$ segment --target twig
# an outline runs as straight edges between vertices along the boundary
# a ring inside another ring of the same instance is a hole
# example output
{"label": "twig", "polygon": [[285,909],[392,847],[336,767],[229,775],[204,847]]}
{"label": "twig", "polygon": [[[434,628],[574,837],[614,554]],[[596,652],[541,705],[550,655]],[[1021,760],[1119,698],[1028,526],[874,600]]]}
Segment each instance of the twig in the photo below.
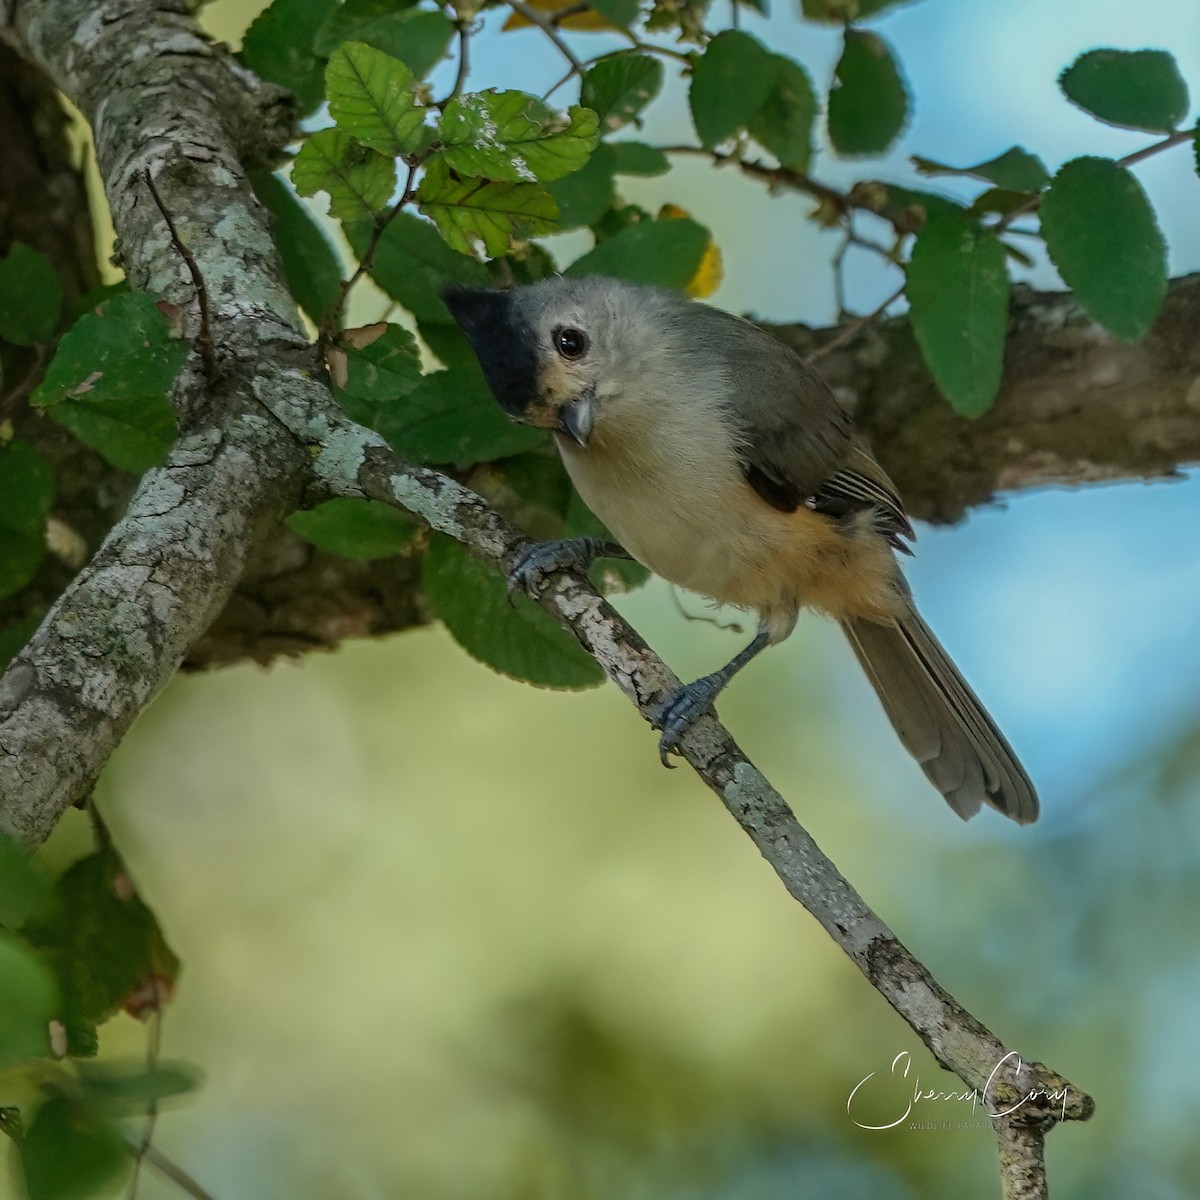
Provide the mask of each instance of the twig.
{"label": "twig", "polygon": [[215,1200],[214,1196],[204,1188],[192,1177],[170,1158],[155,1147],[149,1146],[141,1151],[137,1140],[127,1135],[125,1139],[127,1146],[131,1153],[140,1153],[149,1164],[195,1200]]}
{"label": "twig", "polygon": [[548,19],[553,26],[558,27],[568,18],[588,12],[592,6],[584,0],[581,2],[571,4],[550,14]]}
{"label": "twig", "polygon": [[[136,1200],[142,1164],[152,1147],[153,1138],[159,1114],[158,1098],[153,1098],[147,1109],[145,1126],[135,1152],[133,1169],[126,1200]],[[152,1072],[156,1067],[159,1059],[161,1048],[163,1013],[156,982],[155,985],[155,997],[151,1014],[151,1027],[149,1031],[146,1060],[147,1071]]]}
{"label": "twig", "polygon": [[522,0],[506,0],[512,10],[543,31],[571,66],[573,73],[582,74],[584,69],[583,65],[561,36],[556,26],[551,20]]}
{"label": "twig", "polygon": [[408,164],[408,172],[401,197],[382,219],[376,222],[367,245],[354,272],[342,282],[338,300],[322,323],[321,335],[323,339],[328,339],[336,323],[342,319],[349,292],[372,266],[373,256],[386,229],[398,214],[414,197],[413,181],[420,162],[414,161]]}
{"label": "twig", "polygon": [[835,336],[808,355],[805,361],[809,366],[853,340],[857,335],[880,318],[888,307],[904,295],[905,285],[901,284],[896,290],[871,312],[843,327]]}
{"label": "twig", "polygon": [[144,172],[145,181],[153,199],[167,225],[174,246],[186,264],[196,291],[200,317],[200,328],[196,339],[206,381],[211,386],[215,383],[217,375],[215,352],[211,329],[209,300],[205,281],[194,257],[181,238],[173,219],[159,193],[150,170],[146,168]]}
{"label": "twig", "polygon": [[436,103],[435,107],[442,109],[453,99],[457,98],[463,91],[469,70],[469,49],[470,27],[467,22],[460,19],[455,23],[459,42],[459,55],[455,79],[451,91],[443,100]]}

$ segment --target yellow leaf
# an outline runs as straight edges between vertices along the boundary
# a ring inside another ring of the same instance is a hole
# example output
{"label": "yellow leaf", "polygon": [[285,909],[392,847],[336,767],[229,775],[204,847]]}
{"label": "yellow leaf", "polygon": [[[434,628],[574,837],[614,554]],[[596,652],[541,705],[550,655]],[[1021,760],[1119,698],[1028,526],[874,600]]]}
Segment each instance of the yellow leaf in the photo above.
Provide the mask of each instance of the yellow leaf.
{"label": "yellow leaf", "polygon": [[[695,273],[684,289],[689,296],[696,299],[707,298],[713,294],[723,279],[723,264],[720,249],[710,240]],[[690,218],[691,214],[678,206],[671,204],[664,204],[660,209],[658,215],[659,220]]]}
{"label": "yellow leaf", "polygon": [[[574,14],[561,20],[557,24],[559,28],[579,31],[609,31],[616,28],[593,10],[589,9],[585,12]],[[567,7],[561,0],[525,0],[529,7],[550,16]],[[502,27],[503,32],[532,26],[533,22],[518,12],[512,11]]]}

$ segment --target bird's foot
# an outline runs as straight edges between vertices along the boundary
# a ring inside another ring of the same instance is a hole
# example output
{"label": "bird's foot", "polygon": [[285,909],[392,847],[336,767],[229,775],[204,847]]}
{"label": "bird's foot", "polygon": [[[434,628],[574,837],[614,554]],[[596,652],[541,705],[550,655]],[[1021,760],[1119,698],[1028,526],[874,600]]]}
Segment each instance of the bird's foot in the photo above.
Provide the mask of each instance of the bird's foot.
{"label": "bird's foot", "polygon": [[518,587],[535,596],[540,592],[548,577],[559,571],[574,570],[585,572],[603,551],[603,543],[590,536],[529,544],[518,554],[507,576],[507,593],[510,604]]}
{"label": "bird's foot", "polygon": [[674,765],[668,761],[668,754],[679,749],[679,744],[700,717],[713,711],[713,701],[729,679],[723,670],[701,678],[669,693],[653,715],[654,727],[660,730],[659,751],[662,764],[670,769]]}

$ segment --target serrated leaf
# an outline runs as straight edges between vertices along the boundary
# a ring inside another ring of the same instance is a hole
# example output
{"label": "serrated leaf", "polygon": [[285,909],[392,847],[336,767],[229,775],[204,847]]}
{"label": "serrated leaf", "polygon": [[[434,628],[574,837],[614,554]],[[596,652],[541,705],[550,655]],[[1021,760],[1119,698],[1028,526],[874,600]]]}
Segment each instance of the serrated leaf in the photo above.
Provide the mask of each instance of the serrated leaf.
{"label": "serrated leaf", "polygon": [[422,142],[424,109],[417,104],[412,85],[415,76],[404,63],[361,42],[346,42],[335,50],[326,69],[326,88],[331,113],[339,127],[367,146],[388,157],[394,158],[415,152]]}
{"label": "serrated leaf", "polygon": [[1081,55],[1059,78],[1060,87],[1071,102],[1103,122],[1121,127],[1168,133],[1181,122],[1188,110],[1188,91],[1172,54],[1161,50],[1138,50],[1097,49]]}
{"label": "serrated leaf", "polygon": [[395,162],[362,145],[345,130],[334,128],[317,131],[305,140],[292,166],[291,181],[300,195],[311,196],[321,189],[330,194],[330,212],[343,221],[371,219],[386,208],[396,187]]}
{"label": "serrated leaf", "polygon": [[344,0],[334,7],[323,20],[313,37],[313,48],[316,54],[328,58],[346,41],[359,40],[356,36],[358,30],[376,20],[410,9],[417,0]]}
{"label": "serrated leaf", "polygon": [[840,156],[849,157],[880,154],[887,150],[903,129],[907,118],[908,100],[905,84],[895,60],[886,42],[876,34],[856,29],[847,29],[844,36],[844,48],[835,71],[835,81],[828,98],[827,125],[831,145]]}
{"label": "serrated leaf", "polygon": [[720,143],[740,129],[747,127],[764,106],[774,85],[779,60],[750,35],[736,30],[727,30],[713,38],[695,67],[689,91],[689,102],[695,128],[702,146],[710,147]]}
{"label": "serrated leaf", "polygon": [[52,973],[41,957],[21,939],[9,933],[0,933],[0,993],[5,1001],[0,1006],[0,1070],[49,1053],[49,1021],[57,1015],[59,1003],[58,991]]}
{"label": "serrated leaf", "polygon": [[640,221],[606,239],[565,269],[565,276],[605,275],[684,291],[700,269],[711,240],[709,231],[694,221],[685,218],[681,219]]}
{"label": "serrated leaf", "polygon": [[341,296],[342,273],[336,252],[307,207],[301,203],[282,176],[266,172],[254,172],[249,176],[256,196],[272,215],[271,236],[282,261],[285,279],[292,296],[318,327],[338,306]]}
{"label": "serrated leaf", "polygon": [[53,888],[40,864],[8,837],[0,834],[0,925],[10,930],[19,929],[29,918],[46,916],[52,911],[55,903]]}
{"label": "serrated leaf", "polygon": [[1048,185],[1050,177],[1039,157],[1015,145],[997,157],[972,166],[958,168],[918,156],[912,156],[911,161],[918,173],[928,176],[968,176],[989,181],[1004,191],[1028,193],[1038,192]]}
{"label": "serrated leaf", "polygon": [[466,254],[473,253],[475,245],[481,242],[489,256],[497,257],[507,253],[513,239],[546,234],[555,231],[558,213],[552,196],[538,184],[498,182],[477,178],[456,178],[440,156],[430,162],[418,190],[417,198],[421,211],[433,220],[450,246]]}
{"label": "serrated leaf", "polygon": [[639,13],[639,5],[638,0],[592,0],[591,7],[609,23],[619,29],[629,29],[637,20]]}
{"label": "serrated leaf", "polygon": [[131,1160],[125,1142],[114,1125],[91,1106],[59,1094],[47,1100],[38,1111],[33,1123],[19,1144],[28,1200],[86,1200],[107,1192],[107,1187],[127,1171]]}
{"label": "serrated leaf", "polygon": [[410,545],[417,531],[413,521],[391,506],[375,500],[348,498],[336,498],[318,505],[310,510],[292,513],[285,522],[296,534],[325,551],[342,557],[366,561],[399,554]]}
{"label": "serrated leaf", "polygon": [[1167,285],[1166,246],[1148,198],[1133,174],[1109,159],[1082,156],[1065,164],[1054,178],[1039,207],[1042,232],[1052,261],[1082,307],[1100,324],[1125,341],[1137,341],[1151,329],[1165,296]]}
{"label": "serrated leaf", "polygon": [[54,479],[51,467],[32,446],[20,439],[4,444],[0,443],[0,597],[11,595],[21,590],[33,577],[46,551],[46,522],[54,499]]}
{"label": "serrated leaf", "polygon": [[240,57],[247,66],[261,77],[289,89],[296,97],[303,112],[307,112],[317,107],[324,97],[323,62],[313,47],[314,36],[327,17],[338,8],[337,0],[275,0],[251,24],[244,37]]}
{"label": "serrated leaf", "polygon": [[908,264],[906,289],[912,326],[923,356],[942,392],[956,410],[967,416],[979,416],[992,406],[1001,381],[1009,295],[1005,250],[997,238],[960,217],[941,215],[932,217],[918,235]]}
{"label": "serrated leaf", "polygon": [[666,154],[660,149],[639,142],[627,141],[616,141],[603,144],[609,146],[613,156],[613,168],[616,174],[647,176],[654,176],[665,174],[670,168],[670,163]]}
{"label": "serrated leaf", "polygon": [[[486,268],[475,259],[450,248],[431,223],[412,214],[401,212],[390,221],[377,243],[372,258],[370,276],[379,287],[411,313],[420,322],[454,323],[439,295],[446,283],[454,282],[485,287],[490,280]],[[361,258],[369,244],[372,228],[368,223],[345,225],[345,233],[356,254]]]}
{"label": "serrated leaf", "polygon": [[456,27],[441,11],[413,9],[374,22],[359,29],[355,34],[358,39],[404,62],[418,78],[423,78],[445,58]]}
{"label": "serrated leaf", "polygon": [[774,81],[766,100],[749,125],[749,134],[780,161],[782,166],[799,171],[807,170],[812,152],[812,132],[818,109],[815,93],[807,73],[800,65],[785,57],[777,55]]}
{"label": "serrated leaf", "polygon": [[553,197],[559,212],[559,228],[563,230],[589,226],[598,221],[614,202],[616,197],[614,180],[615,158],[614,148],[607,143],[601,143],[581,169],[547,185],[547,189]]}
{"label": "serrated leaf", "polygon": [[23,931],[30,943],[41,951],[57,979],[62,997],[61,1017],[67,1033],[70,1054],[95,1054],[95,1027],[118,1011],[139,985],[152,977],[173,981],[178,971],[178,961],[167,945],[152,913],[137,895],[119,857],[112,850],[101,850],[76,862],[63,874],[56,887],[58,910],[48,919],[29,923]]}
{"label": "serrated leaf", "polygon": [[359,348],[347,345],[340,351],[345,354],[345,381],[335,388],[339,402],[350,417],[359,423],[375,429],[381,411],[392,407],[403,397],[412,392],[422,379],[420,355],[413,335],[402,326],[391,324],[382,330],[381,335]]}
{"label": "serrated leaf", "polygon": [[176,435],[176,422],[167,395],[188,353],[188,343],[172,337],[169,322],[158,309],[153,297],[143,292],[129,292],[113,297],[97,312],[84,314],[60,340],[52,363],[30,401],[34,406],[46,408],[50,416],[120,469],[139,473],[164,460]]}
{"label": "serrated leaf", "polygon": [[509,421],[492,395],[475,360],[459,359],[451,369],[429,374],[412,393],[378,412],[375,427],[400,454],[424,463],[468,465],[497,459],[530,449],[546,440],[545,432]]}
{"label": "serrated leaf", "polygon": [[605,129],[614,130],[634,120],[662,88],[663,68],[659,60],[648,55],[630,52],[599,61],[587,71],[582,82],[580,104],[595,112]]}
{"label": "serrated leaf", "polygon": [[48,259],[36,250],[17,240],[12,245],[7,256],[0,260],[0,337],[17,345],[32,346],[49,341],[56,329],[62,306],[63,294],[57,273]]}
{"label": "serrated leaf", "polygon": [[582,167],[599,140],[597,115],[589,109],[574,106],[565,117],[531,95],[519,91],[477,92],[451,100],[444,111],[439,128],[445,165],[460,175],[512,182],[550,182]]}
{"label": "serrated leaf", "polygon": [[432,539],[423,564],[423,586],[429,602],[452,636],[470,655],[503,674],[541,686],[572,689],[594,686],[603,680],[603,671],[553,618],[520,592],[514,594],[514,605],[508,605],[505,581],[498,573],[470,556],[456,541],[440,535]]}

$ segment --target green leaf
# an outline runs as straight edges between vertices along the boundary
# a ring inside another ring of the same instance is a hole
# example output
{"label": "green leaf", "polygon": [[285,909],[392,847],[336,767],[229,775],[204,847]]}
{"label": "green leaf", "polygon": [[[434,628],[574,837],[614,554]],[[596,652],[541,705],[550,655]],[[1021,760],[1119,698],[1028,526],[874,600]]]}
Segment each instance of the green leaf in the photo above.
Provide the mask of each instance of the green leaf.
{"label": "green leaf", "polygon": [[353,498],[336,498],[325,502],[308,511],[295,512],[286,519],[286,523],[296,534],[323,550],[342,557],[361,560],[371,560],[401,553],[411,544],[417,530],[411,519],[392,507],[379,501]]}
{"label": "green leaf", "polygon": [[912,156],[911,161],[918,173],[928,176],[967,176],[987,180],[1003,190],[1011,192],[1031,193],[1040,191],[1050,183],[1050,177],[1039,157],[1015,145],[997,157],[972,166],[958,168],[918,156]]}
{"label": "green leaf", "polygon": [[695,68],[689,92],[689,101],[694,124],[702,146],[710,147],[725,140],[741,128],[747,127],[764,106],[776,82],[779,59],[767,51],[757,39],[741,31],[727,30],[712,39]]}
{"label": "green leaf", "polygon": [[830,141],[835,151],[843,157],[881,154],[893,143],[903,129],[907,118],[908,100],[904,81],[886,42],[874,33],[848,28],[845,33],[844,49],[835,71],[835,82],[828,99],[827,124]]}
{"label": "green leaf", "polygon": [[404,63],[363,43],[347,42],[334,52],[326,69],[326,87],[331,114],[339,126],[365,145],[388,157],[394,158],[415,152],[422,142],[424,109],[418,105],[412,88],[413,74]]}
{"label": "green leaf", "polygon": [[[336,388],[339,402],[352,420],[375,429],[380,412],[392,406],[402,397],[409,394],[422,380],[420,355],[413,335],[402,326],[390,324],[385,327],[376,326],[363,330],[347,331],[337,351],[345,355],[345,381]],[[364,337],[371,339],[356,347],[354,342]]]}
{"label": "green leaf", "polygon": [[591,7],[601,16],[618,28],[627,30],[634,24],[639,15],[639,5],[638,0],[592,0]]}
{"label": "green leaf", "polygon": [[344,221],[371,219],[386,208],[396,187],[395,162],[362,145],[345,130],[333,128],[317,131],[305,140],[292,166],[292,183],[301,196],[311,196],[320,189],[329,193],[331,214]]}
{"label": "green leaf", "polygon": [[1083,308],[1100,324],[1125,341],[1137,341],[1151,329],[1165,296],[1167,285],[1166,246],[1147,196],[1131,172],[1108,159],[1082,156],[1064,165],[1043,197],[1039,211],[1041,227],[1051,259]]}
{"label": "green leaf", "polygon": [[460,175],[512,182],[550,182],[582,167],[599,140],[597,116],[590,109],[573,106],[565,117],[531,95],[519,91],[477,92],[451,100],[445,109],[439,126],[445,164]]}
{"label": "green leaf", "polygon": [[351,40],[362,40],[356,36],[359,29],[377,20],[412,8],[417,0],[345,0],[335,6],[324,19],[313,38],[313,48],[316,54],[328,59],[342,43]]}
{"label": "green leaf", "polygon": [[570,265],[563,273],[570,278],[599,274],[681,290],[694,278],[711,240],[710,232],[690,218],[641,221],[608,238]]}
{"label": "green leaf", "polygon": [[28,1200],[90,1200],[98,1194],[107,1194],[107,1187],[126,1172],[131,1161],[124,1141],[113,1124],[91,1106],[61,1095],[50,1098],[40,1109],[32,1125],[19,1144]]}
{"label": "green leaf", "polygon": [[170,325],[152,296],[143,292],[129,292],[113,297],[97,312],[84,314],[60,340],[56,354],[31,401],[120,469],[139,473],[163,461],[176,435],[175,415],[166,397],[188,353],[188,343],[171,335]]}
{"label": "green leaf", "polygon": [[302,111],[307,112],[317,107],[324,97],[323,62],[313,48],[313,40],[319,27],[338,7],[337,0],[275,0],[251,24],[244,37],[240,57],[247,66],[261,77],[289,89],[298,99]]}
{"label": "green leaf", "polygon": [[0,259],[0,337],[17,345],[31,346],[48,341],[56,329],[63,302],[63,293],[56,271],[47,258],[23,242],[13,242],[7,257]]}
{"label": "green leaf", "polygon": [[559,211],[559,227],[563,230],[589,226],[597,222],[616,200],[614,175],[616,157],[613,146],[602,142],[582,168],[548,185],[547,189],[554,199]]}
{"label": "green leaf", "polygon": [[69,1052],[74,1055],[95,1053],[95,1026],[112,1016],[148,979],[174,980],[180,964],[167,945],[153,915],[138,896],[116,852],[105,849],[75,862],[57,883],[58,911],[48,919],[29,923],[23,932],[31,944],[43,951],[63,993],[61,1018],[67,1030]]}
{"label": "green leaf", "polygon": [[20,439],[0,444],[0,597],[11,595],[21,590],[33,577],[46,551],[46,522],[54,499],[54,479],[52,469],[32,446]]}
{"label": "green leaf", "polygon": [[[388,223],[374,250],[370,276],[379,287],[411,313],[420,322],[454,323],[440,296],[440,291],[446,284],[454,282],[487,287],[489,278],[486,268],[475,259],[450,248],[431,223],[412,214],[400,212]],[[372,228],[367,222],[344,226],[345,233],[356,254],[361,258],[369,244]]]}
{"label": "green leaf", "polygon": [[473,657],[505,675],[541,686],[574,689],[592,686],[603,680],[603,672],[570,634],[519,590],[511,607],[506,598],[506,581],[495,571],[470,556],[455,540],[435,535],[424,559],[423,586],[430,604],[455,640]]}
{"label": "green leaf", "polygon": [[671,167],[667,156],[662,150],[639,142],[627,141],[615,141],[603,145],[608,145],[613,155],[614,170],[616,174],[647,176],[656,176],[666,173]]}
{"label": "green leaf", "polygon": [[555,231],[558,213],[553,198],[543,187],[530,183],[492,182],[477,178],[458,178],[452,174],[441,156],[430,162],[420,185],[417,197],[421,211],[433,220],[450,246],[469,255],[480,241],[490,256],[497,257],[507,253],[513,239],[546,234]]}
{"label": "green leaf", "polygon": [[1188,110],[1188,91],[1172,55],[1162,50],[1131,51],[1100,48],[1083,54],[1060,75],[1059,84],[1070,101],[1103,122],[1121,127],[1168,133],[1181,122]]}
{"label": "green leaf", "polygon": [[8,837],[0,835],[0,925],[11,930],[19,929],[30,918],[48,916],[55,904],[53,889],[40,864]]}
{"label": "green leaf", "polygon": [[812,152],[812,132],[818,108],[816,97],[807,73],[800,65],[785,57],[777,55],[774,82],[766,101],[749,125],[750,135],[779,160],[782,166],[799,171],[807,170]]}
{"label": "green leaf", "polygon": [[137,1116],[164,1100],[188,1093],[199,1085],[200,1077],[195,1068],[180,1062],[162,1063],[148,1070],[139,1067],[131,1069],[111,1062],[78,1061],[76,1065],[82,1095],[89,1105],[108,1115],[120,1117]]}
{"label": "green leaf", "polygon": [[48,1023],[58,1012],[58,992],[51,972],[41,958],[22,940],[8,933],[0,933],[0,995],[4,996],[0,1009],[0,1070],[50,1053]]}
{"label": "green leaf", "polygon": [[358,39],[404,62],[418,78],[423,78],[446,57],[448,47],[456,27],[442,12],[415,9],[379,20],[361,28],[356,35]]}
{"label": "green leaf", "polygon": [[978,416],[990,409],[1000,385],[1008,312],[1009,289],[1004,248],[997,238],[960,217],[940,215],[931,218],[918,235],[907,270],[907,292],[913,329],[926,361],[941,391],[956,410],[967,416]]}
{"label": "green leaf", "polygon": [[663,68],[659,60],[648,55],[630,52],[600,61],[588,70],[582,81],[580,103],[595,112],[605,130],[614,130],[635,119],[662,88]]}
{"label": "green leaf", "polygon": [[336,252],[306,205],[300,202],[283,177],[278,174],[263,171],[251,173],[250,180],[256,196],[272,215],[271,235],[282,261],[285,278],[290,292],[312,321],[318,326],[337,308],[341,295],[342,273]]}
{"label": "green leaf", "polygon": [[545,440],[545,432],[510,421],[494,399],[473,356],[471,361],[460,360],[450,369],[429,374],[412,393],[379,412],[375,427],[399,453],[421,462],[465,465],[488,461],[525,451]]}

